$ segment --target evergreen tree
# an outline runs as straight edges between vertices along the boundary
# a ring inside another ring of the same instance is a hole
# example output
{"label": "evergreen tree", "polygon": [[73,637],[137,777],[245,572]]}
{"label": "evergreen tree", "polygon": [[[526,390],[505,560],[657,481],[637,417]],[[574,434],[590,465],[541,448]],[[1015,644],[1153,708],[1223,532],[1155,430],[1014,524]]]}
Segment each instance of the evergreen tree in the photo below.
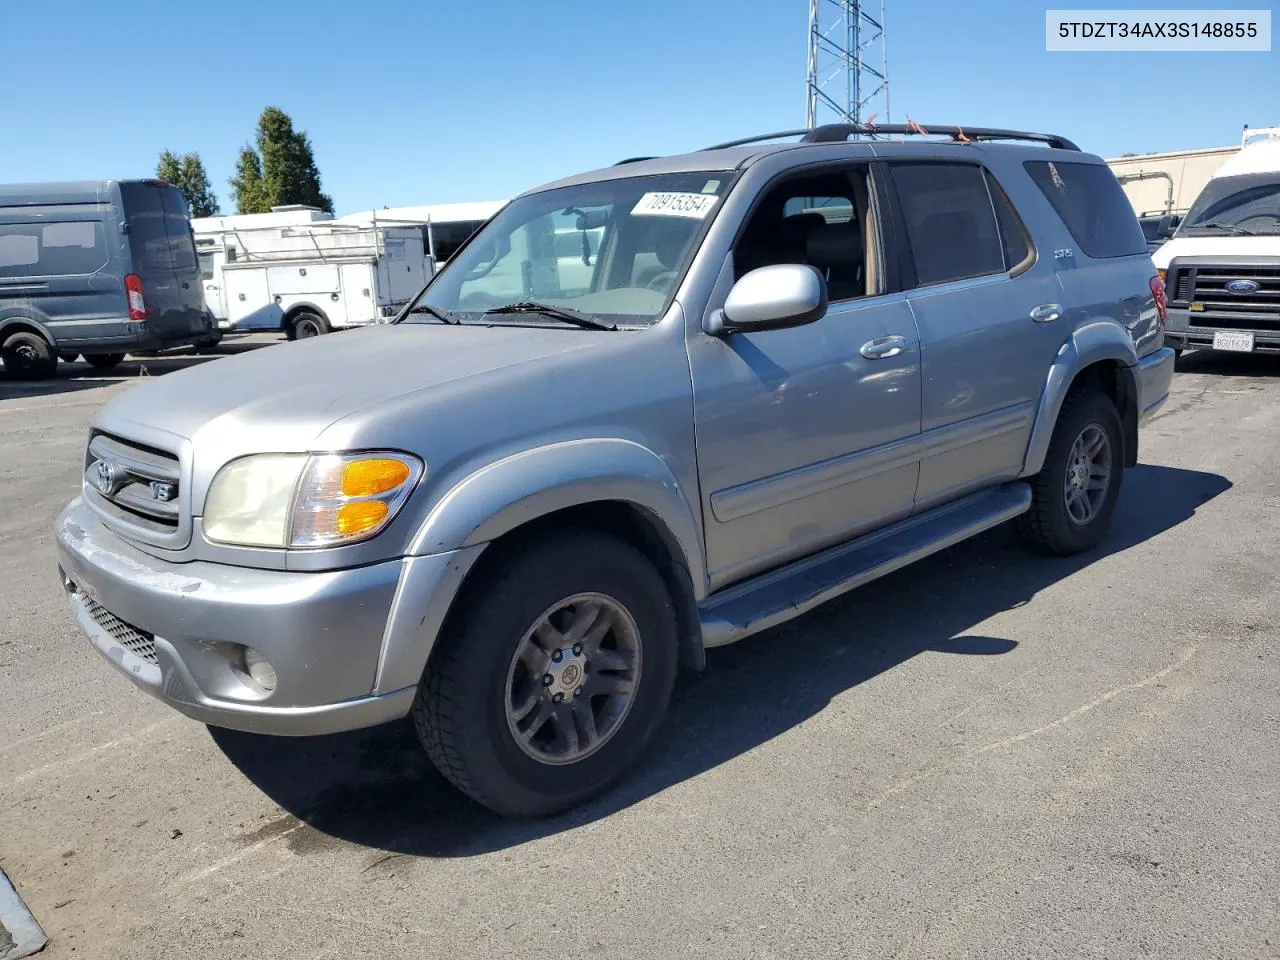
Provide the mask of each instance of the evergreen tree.
{"label": "evergreen tree", "polygon": [[188,203],[189,214],[192,218],[215,216],[219,213],[218,200],[212,191],[207,173],[198,154],[191,152],[180,157],[167,150],[161,153],[156,171],[157,178],[178,186]]}
{"label": "evergreen tree", "polygon": [[291,118],[277,107],[268,106],[261,115],[257,125],[256,148],[248,145],[242,149],[237,165],[236,176],[230,181],[236,197],[238,211],[242,213],[269,212],[273,206],[301,204],[332,212],[332,200],[322,192],[320,178],[310,141],[305,132],[295,130]]}
{"label": "evergreen tree", "polygon": [[244,214],[270,212],[271,202],[266,193],[263,181],[261,161],[256,151],[250,146],[246,145],[241,150],[236,167],[236,176],[229,181],[232,187],[236,202],[237,213]]}

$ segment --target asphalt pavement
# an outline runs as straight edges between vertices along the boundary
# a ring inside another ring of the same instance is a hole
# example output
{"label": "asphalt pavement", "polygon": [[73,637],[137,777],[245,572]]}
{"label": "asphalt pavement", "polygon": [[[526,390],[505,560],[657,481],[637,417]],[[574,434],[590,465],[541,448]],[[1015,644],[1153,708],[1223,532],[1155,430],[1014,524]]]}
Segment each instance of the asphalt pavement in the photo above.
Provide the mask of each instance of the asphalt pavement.
{"label": "asphalt pavement", "polygon": [[1280,958],[1280,358],[1189,355],[1184,358],[1169,404],[1143,432],[1140,467],[1128,471],[1110,543],[1087,556],[1052,561],[1028,554],[1001,528],[854,593],[784,627],[712,653],[706,674],[682,682],[662,741],[638,773],[611,794],[570,815],[535,824],[501,821],[459,796],[429,767],[406,723],[325,739],[285,740],[211,731],[143,695],[102,662],[72,624],[56,574],[51,524],[78,488],[86,426],[98,406],[139,379],[208,360],[191,356],[128,361],[111,378],[78,364],[44,385],[0,381],[0,865],[47,932],[47,958],[639,958]]}

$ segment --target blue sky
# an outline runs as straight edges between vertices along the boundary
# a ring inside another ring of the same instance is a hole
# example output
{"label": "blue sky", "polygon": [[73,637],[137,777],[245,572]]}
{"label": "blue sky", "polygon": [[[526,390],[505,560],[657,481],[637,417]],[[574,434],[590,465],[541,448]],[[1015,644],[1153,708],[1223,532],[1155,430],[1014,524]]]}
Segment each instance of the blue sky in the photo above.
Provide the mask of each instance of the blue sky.
{"label": "blue sky", "polygon": [[[312,139],[325,188],[340,213],[377,206],[504,198],[542,182],[634,155],[678,152],[741,136],[803,125],[807,4],[805,0],[473,0],[464,4],[439,0],[227,0],[205,5],[131,0],[115,9],[100,0],[0,0],[0,35],[6,38],[0,112],[0,182],[150,175],[161,149],[201,153],[225,213],[234,210],[227,179],[263,105],[280,105]],[[986,0],[887,0],[893,119],[1050,130],[1103,155],[1238,144],[1242,126],[1280,125],[1280,53],[1077,54],[1044,52],[1045,4]],[[1197,8],[1250,6],[1197,0]]]}

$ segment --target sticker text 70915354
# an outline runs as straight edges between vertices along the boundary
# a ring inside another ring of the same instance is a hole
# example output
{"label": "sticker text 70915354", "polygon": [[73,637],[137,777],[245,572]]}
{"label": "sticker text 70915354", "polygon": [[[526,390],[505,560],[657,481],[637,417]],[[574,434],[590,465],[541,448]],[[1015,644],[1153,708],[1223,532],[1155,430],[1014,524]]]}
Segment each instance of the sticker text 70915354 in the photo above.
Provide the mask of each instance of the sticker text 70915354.
{"label": "sticker text 70915354", "polygon": [[643,195],[632,210],[632,215],[643,216],[672,216],[702,219],[710,212],[719,198],[713,195],[685,192],[651,192]]}

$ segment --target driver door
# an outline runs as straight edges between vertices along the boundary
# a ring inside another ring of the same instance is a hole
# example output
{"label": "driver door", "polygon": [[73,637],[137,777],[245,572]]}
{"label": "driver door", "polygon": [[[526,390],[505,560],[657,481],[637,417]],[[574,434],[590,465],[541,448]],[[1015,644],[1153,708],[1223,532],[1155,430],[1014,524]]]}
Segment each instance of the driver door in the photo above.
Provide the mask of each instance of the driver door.
{"label": "driver door", "polygon": [[[902,293],[885,283],[885,239],[880,224],[874,179],[866,164],[848,164],[783,179],[767,189],[746,223],[733,252],[735,275],[772,263],[809,263],[826,275],[831,303],[825,316],[806,326],[714,336],[698,331],[690,341],[699,473],[712,590],[910,515],[919,472],[918,443],[921,427],[920,344],[913,317]],[[870,343],[897,337],[898,352],[877,352]]]}

